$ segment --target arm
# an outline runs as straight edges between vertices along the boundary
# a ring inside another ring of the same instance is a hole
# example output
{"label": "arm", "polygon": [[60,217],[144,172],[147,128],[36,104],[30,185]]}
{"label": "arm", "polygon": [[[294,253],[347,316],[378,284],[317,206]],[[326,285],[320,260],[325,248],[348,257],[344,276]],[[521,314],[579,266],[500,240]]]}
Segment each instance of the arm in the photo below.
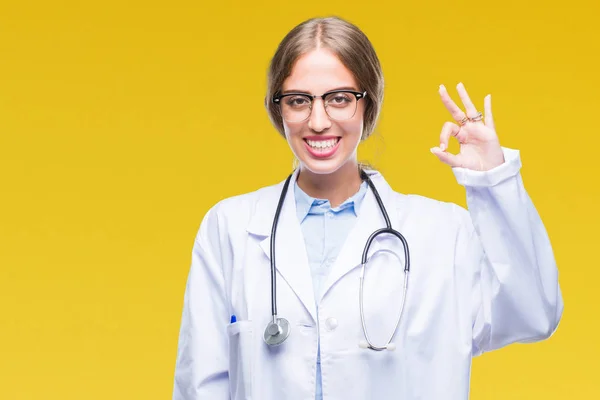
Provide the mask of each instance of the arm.
{"label": "arm", "polygon": [[174,383],[173,400],[229,399],[228,364],[228,340],[226,329],[229,318],[225,290],[224,277],[221,265],[218,222],[216,213],[213,207],[207,214],[202,222],[193,247],[192,261],[186,285],[176,362]]}
{"label": "arm", "polygon": [[464,245],[458,254],[460,267],[474,269],[473,304],[473,354],[478,355],[485,351],[494,350],[514,342],[533,342],[548,338],[556,330],[563,312],[563,301],[558,281],[558,273],[548,235],[538,214],[524,187],[520,173],[521,163],[518,150],[502,149],[507,162],[489,171],[473,171],[462,168],[453,168],[457,181],[466,187],[469,213],[462,212]]}
{"label": "arm", "polygon": [[[484,98],[485,119],[471,100],[463,84],[459,82],[457,90],[465,109],[464,111],[455,104],[442,84],[439,89],[442,102],[458,124],[447,122],[443,127],[440,136],[440,146],[430,149],[441,161],[451,166],[459,183],[466,187],[469,213],[463,211],[461,232],[458,239],[456,259],[457,267],[464,271],[473,271],[472,303],[473,307],[473,332],[472,351],[474,355],[501,347],[514,342],[529,342],[541,340],[550,336],[557,327],[563,311],[563,301],[558,282],[558,275],[552,250],[545,228],[524,187],[519,173],[521,165],[518,151],[501,148],[495,127],[490,94]],[[460,144],[459,155],[446,152],[450,136],[456,138]]]}

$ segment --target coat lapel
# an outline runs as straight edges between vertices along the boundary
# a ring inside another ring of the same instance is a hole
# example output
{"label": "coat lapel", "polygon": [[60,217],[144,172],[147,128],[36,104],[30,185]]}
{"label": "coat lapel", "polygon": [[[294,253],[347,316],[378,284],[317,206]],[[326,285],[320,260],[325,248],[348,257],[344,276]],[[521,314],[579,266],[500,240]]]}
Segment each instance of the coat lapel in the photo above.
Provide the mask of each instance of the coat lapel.
{"label": "coat lapel", "polygon": [[[276,267],[278,274],[278,296],[281,288],[281,278],[286,282],[316,322],[317,318],[312,279],[303,235],[297,216],[293,185],[299,172],[295,170],[291,179],[282,208],[276,233]],[[372,190],[370,188],[365,195],[356,223],[344,243],[323,288],[322,297],[345,275],[360,265],[364,247],[370,235],[386,225]],[[273,219],[284,182],[262,189],[257,204],[256,209],[246,231],[260,239],[260,246],[266,258],[270,261],[270,242]],[[398,229],[396,204],[392,190],[383,177],[377,171],[367,171],[378,191],[390,218],[393,228]],[[394,242],[386,235],[380,235],[372,242],[368,255],[371,256],[380,249],[394,247]],[[284,315],[285,310],[278,310]]]}
{"label": "coat lapel", "polygon": [[[382,214],[375,197],[373,191],[369,188],[361,204],[357,220],[340,251],[323,288],[322,297],[345,275],[354,269],[360,266],[364,249],[370,235],[377,230],[386,226]],[[397,223],[397,214],[396,205],[393,196],[393,192],[380,173],[374,171],[367,171],[377,190],[383,202],[389,216],[393,228],[398,230]],[[368,254],[367,260],[376,252],[382,248],[389,248],[390,235],[383,234],[376,237],[371,244]]]}
{"label": "coat lapel", "polygon": [[[316,322],[316,310],[312,280],[305,244],[297,214],[293,186],[298,174],[297,169],[293,174],[282,207],[276,231],[275,246],[276,269],[278,273],[277,290],[279,296],[281,292],[282,283],[281,278],[286,282]],[[247,230],[251,234],[260,238],[260,245],[266,257],[270,260],[270,246],[272,225],[278,202],[284,182],[264,189],[257,205],[256,211],[251,220]],[[285,310],[278,310],[284,316]]]}

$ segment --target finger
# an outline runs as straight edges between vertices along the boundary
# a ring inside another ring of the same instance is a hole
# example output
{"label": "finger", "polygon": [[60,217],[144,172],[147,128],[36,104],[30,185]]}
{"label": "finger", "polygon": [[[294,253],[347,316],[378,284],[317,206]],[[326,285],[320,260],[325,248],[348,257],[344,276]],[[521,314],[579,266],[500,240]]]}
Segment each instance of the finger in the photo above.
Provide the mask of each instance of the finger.
{"label": "finger", "polygon": [[484,99],[485,124],[488,127],[495,131],[495,127],[493,118],[492,109],[491,98],[491,94],[488,94]]}
{"label": "finger", "polygon": [[469,132],[467,129],[461,128],[458,133],[458,134],[455,135],[455,137],[460,144],[467,144],[469,140]]}
{"label": "finger", "polygon": [[450,122],[446,122],[443,126],[440,135],[440,150],[445,151],[448,147],[450,137],[459,135],[460,131],[461,130],[459,126],[455,124]]}
{"label": "finger", "polygon": [[452,117],[456,122],[460,123],[465,119],[466,115],[455,103],[450,97],[444,85],[440,85],[439,89],[439,93],[442,101],[445,106],[452,116]]}
{"label": "finger", "polygon": [[438,147],[434,147],[430,149],[433,154],[437,156],[439,160],[448,165],[452,167],[462,167],[462,164],[460,156],[450,153],[443,151]]}
{"label": "finger", "polygon": [[462,82],[457,85],[457,91],[462,102],[465,107],[466,115],[470,118],[475,118],[478,112],[475,106],[471,100]]}

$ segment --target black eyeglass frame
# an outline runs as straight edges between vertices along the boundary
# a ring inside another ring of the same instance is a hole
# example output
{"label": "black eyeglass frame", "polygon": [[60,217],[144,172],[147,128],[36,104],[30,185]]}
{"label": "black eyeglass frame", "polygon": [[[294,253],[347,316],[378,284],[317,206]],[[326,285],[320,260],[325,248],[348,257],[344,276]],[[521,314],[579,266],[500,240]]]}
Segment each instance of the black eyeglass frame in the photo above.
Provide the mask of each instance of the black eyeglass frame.
{"label": "black eyeglass frame", "polygon": [[340,93],[351,93],[356,97],[357,101],[362,98],[366,97],[367,93],[366,91],[361,92],[352,90],[344,89],[337,89],[335,90],[329,91],[321,95],[315,95],[303,92],[295,92],[280,94],[273,96],[272,101],[277,104],[281,104],[281,100],[285,97],[294,96],[303,96],[308,97],[312,99],[311,104],[311,108],[315,98],[320,98],[325,102],[325,97],[331,94]]}
{"label": "black eyeglass frame", "polygon": [[[367,95],[366,91],[361,92],[353,90],[345,89],[338,89],[329,91],[321,95],[315,95],[303,92],[294,92],[276,95],[272,99],[273,102],[281,106],[281,100],[286,97],[293,96],[301,96],[306,97],[310,99],[309,112],[308,116],[304,120],[300,121],[294,121],[295,123],[304,121],[308,119],[312,113],[312,108],[314,103],[314,99],[319,98],[323,100],[325,107],[326,111],[330,119],[339,120],[334,118],[327,112],[327,108],[328,104],[325,101],[325,97],[332,94],[339,93],[346,93],[353,94],[357,101],[357,105],[359,100]],[[353,114],[353,115],[345,120],[351,119],[355,115],[356,107]]]}

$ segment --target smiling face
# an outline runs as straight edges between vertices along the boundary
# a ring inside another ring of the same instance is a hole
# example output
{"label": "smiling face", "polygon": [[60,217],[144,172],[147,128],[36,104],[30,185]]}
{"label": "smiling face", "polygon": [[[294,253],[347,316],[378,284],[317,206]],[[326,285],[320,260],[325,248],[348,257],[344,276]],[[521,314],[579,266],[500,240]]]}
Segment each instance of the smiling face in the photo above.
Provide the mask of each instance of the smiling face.
{"label": "smiling face", "polygon": [[[364,101],[360,100],[356,105],[356,111],[352,118],[344,120],[331,119],[325,110],[324,104],[321,98],[314,99],[312,110],[308,119],[300,122],[291,122],[284,120],[283,124],[286,138],[293,152],[300,161],[302,170],[306,169],[315,174],[330,174],[345,166],[353,168],[357,165],[357,150],[363,131]],[[284,81],[281,92],[300,92],[319,95],[338,89],[361,91],[353,75],[331,51],[321,48],[309,52],[299,57],[294,66],[289,77]],[[335,108],[345,101],[343,95],[332,95],[327,98],[329,102],[328,110],[333,116],[337,112]],[[300,103],[303,101],[287,97],[281,100]]]}

